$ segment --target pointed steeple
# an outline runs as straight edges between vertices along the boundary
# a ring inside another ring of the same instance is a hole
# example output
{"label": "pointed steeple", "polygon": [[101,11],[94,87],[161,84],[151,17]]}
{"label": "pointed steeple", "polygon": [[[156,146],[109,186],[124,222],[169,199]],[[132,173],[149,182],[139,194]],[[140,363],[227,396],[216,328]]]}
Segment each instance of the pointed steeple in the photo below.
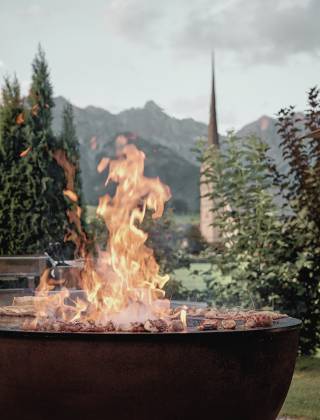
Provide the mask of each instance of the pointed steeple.
{"label": "pointed steeple", "polygon": [[[200,230],[202,235],[209,244],[218,243],[220,238],[219,229],[215,226],[213,226],[214,218],[212,210],[214,204],[212,198],[211,198],[213,186],[206,182],[202,182],[200,185]],[[211,88],[210,111],[208,130],[208,145],[214,145],[219,148],[219,139],[217,125],[216,100],[215,95],[214,59],[213,52],[212,54],[212,73]],[[202,176],[202,181],[206,178]]]}
{"label": "pointed steeple", "polygon": [[219,146],[219,138],[217,124],[216,102],[215,89],[215,79],[214,58],[214,54],[212,51],[211,66],[212,76],[211,83],[211,87],[210,110],[209,122],[208,131],[208,144],[210,145],[214,145]]}

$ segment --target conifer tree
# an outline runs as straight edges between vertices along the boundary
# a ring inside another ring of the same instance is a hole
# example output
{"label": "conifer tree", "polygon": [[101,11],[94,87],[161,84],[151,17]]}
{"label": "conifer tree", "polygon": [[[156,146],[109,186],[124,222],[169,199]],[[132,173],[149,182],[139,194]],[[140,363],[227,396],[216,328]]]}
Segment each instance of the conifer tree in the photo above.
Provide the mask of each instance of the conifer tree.
{"label": "conifer tree", "polygon": [[30,162],[32,165],[32,187],[33,201],[31,233],[30,244],[32,244],[32,250],[36,249],[39,253],[48,247],[49,242],[62,242],[67,221],[65,214],[67,203],[62,193],[64,182],[64,174],[62,169],[53,157],[52,153],[58,146],[58,142],[52,131],[52,109],[54,105],[53,96],[53,92],[51,84],[49,71],[44,52],[40,46],[32,64],[32,82],[29,97],[29,104],[30,108],[27,123],[27,134],[32,150],[30,154]]}
{"label": "conifer tree", "polygon": [[2,98],[3,100],[0,111],[0,184],[1,188],[0,195],[0,255],[20,254],[25,252],[29,245],[30,237],[28,227],[31,223],[32,212],[31,209],[32,199],[28,185],[29,175],[32,169],[27,156],[23,159],[20,157],[28,147],[26,136],[25,122],[26,114],[21,96],[19,84],[16,77],[11,81],[6,77],[2,90]]}

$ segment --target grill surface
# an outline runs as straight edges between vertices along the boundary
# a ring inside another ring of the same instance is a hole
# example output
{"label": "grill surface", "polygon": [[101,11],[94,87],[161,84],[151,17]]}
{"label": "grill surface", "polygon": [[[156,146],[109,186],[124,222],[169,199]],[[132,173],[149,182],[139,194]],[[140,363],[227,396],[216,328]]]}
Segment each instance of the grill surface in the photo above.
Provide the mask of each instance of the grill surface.
{"label": "grill surface", "polygon": [[10,323],[0,327],[0,411],[2,420],[52,420],[79,419],[101,420],[108,419],[171,420],[211,418],[218,420],[274,420],[279,412],[288,391],[294,368],[297,350],[300,321],[288,317],[269,328],[250,330],[199,332],[194,328],[185,333],[57,333],[20,331]]}

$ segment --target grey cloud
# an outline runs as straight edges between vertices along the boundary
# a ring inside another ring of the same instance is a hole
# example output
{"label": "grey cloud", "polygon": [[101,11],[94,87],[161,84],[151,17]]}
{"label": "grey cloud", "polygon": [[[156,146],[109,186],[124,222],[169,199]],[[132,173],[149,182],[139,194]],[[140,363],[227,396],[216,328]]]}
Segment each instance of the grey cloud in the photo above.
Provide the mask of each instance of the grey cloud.
{"label": "grey cloud", "polygon": [[218,2],[219,8],[213,6],[208,2],[206,8],[202,2],[201,7],[193,9],[190,13],[183,28],[178,32],[172,41],[174,47],[186,53],[206,53],[212,49],[222,50],[236,54],[249,61],[271,62],[284,60],[290,56],[301,53],[318,55],[320,50],[319,22],[320,16],[320,0],[234,0],[223,4]]}
{"label": "grey cloud", "polygon": [[165,15],[163,8],[159,7],[158,3],[145,0],[115,0],[110,3],[106,9],[106,19],[109,26],[120,35],[125,37],[132,41],[136,41],[148,45],[155,45],[156,43],[153,34],[154,29]]}

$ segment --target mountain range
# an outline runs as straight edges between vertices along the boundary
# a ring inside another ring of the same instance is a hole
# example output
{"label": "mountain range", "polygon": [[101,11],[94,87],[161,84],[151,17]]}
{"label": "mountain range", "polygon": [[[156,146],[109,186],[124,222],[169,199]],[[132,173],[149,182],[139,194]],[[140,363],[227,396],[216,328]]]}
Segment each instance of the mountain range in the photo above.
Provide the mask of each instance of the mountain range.
{"label": "mountain range", "polygon": [[[148,101],[143,108],[131,108],[115,114],[101,108],[90,106],[82,108],[73,105],[76,129],[80,144],[81,164],[82,177],[85,201],[89,204],[96,205],[98,201],[98,197],[105,192],[104,178],[95,171],[102,156],[112,156],[114,148],[114,140],[118,134],[129,134],[135,138],[134,143],[146,153],[145,169],[146,176],[159,176],[161,180],[170,186],[172,193],[171,205],[178,211],[185,212],[199,212],[199,164],[196,159],[196,155],[193,150],[198,139],[207,137],[207,125],[190,118],[178,119],[170,116],[153,101]],[[262,116],[261,118],[243,127],[236,134],[241,137],[251,134],[256,134],[268,143],[270,148],[270,153],[279,163],[279,138],[276,131],[275,120],[267,116]],[[53,126],[54,131],[58,134],[61,128],[61,117],[63,108],[68,101],[60,96],[55,99]],[[220,140],[223,144],[224,137],[220,135]]]}

